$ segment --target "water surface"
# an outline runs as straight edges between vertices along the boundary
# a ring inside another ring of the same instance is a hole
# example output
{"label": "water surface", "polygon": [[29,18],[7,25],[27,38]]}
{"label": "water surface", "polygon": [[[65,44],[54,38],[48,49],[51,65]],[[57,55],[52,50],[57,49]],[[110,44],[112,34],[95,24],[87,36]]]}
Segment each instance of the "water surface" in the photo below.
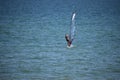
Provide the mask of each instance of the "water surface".
{"label": "water surface", "polygon": [[[4,1],[0,1],[0,80],[119,80],[120,78],[120,44],[120,10],[119,6],[120,0],[84,0],[86,1],[80,0],[75,1],[69,0],[59,0],[61,1],[55,0],[28,0],[24,1],[24,0],[8,0]],[[66,42],[64,37],[66,33],[69,33],[70,23],[71,17],[74,10],[76,13],[76,33],[75,38],[73,42],[74,47],[69,49],[66,46]]]}

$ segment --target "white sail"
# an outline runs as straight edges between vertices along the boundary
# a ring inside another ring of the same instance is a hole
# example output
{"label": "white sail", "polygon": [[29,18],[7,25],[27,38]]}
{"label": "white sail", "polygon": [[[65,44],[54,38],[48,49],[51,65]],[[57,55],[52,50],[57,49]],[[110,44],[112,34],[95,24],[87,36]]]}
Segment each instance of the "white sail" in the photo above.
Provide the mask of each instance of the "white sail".
{"label": "white sail", "polygon": [[73,13],[72,18],[72,20],[70,30],[70,39],[73,40],[74,39],[75,31],[75,15],[77,14]]}

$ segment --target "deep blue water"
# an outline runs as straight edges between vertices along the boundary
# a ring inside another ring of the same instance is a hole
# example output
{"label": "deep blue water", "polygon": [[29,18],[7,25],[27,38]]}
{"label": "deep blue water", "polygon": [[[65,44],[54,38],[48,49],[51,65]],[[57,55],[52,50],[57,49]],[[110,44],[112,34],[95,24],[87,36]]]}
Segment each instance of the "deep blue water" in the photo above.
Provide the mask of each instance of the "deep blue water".
{"label": "deep blue water", "polygon": [[[120,0],[1,0],[0,3],[0,80],[120,80],[120,22]],[[76,12],[76,33],[75,38],[73,42],[74,47],[70,49],[66,47],[66,42],[64,37],[66,33],[69,33],[71,18],[73,12]]]}

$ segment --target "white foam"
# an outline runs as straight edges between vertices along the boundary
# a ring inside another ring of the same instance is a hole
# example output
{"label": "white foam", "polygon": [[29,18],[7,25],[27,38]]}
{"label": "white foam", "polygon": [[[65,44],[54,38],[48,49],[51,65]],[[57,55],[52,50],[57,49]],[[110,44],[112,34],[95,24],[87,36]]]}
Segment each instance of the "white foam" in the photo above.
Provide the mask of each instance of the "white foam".
{"label": "white foam", "polygon": [[71,48],[75,46],[71,45],[69,46],[67,46],[67,48]]}

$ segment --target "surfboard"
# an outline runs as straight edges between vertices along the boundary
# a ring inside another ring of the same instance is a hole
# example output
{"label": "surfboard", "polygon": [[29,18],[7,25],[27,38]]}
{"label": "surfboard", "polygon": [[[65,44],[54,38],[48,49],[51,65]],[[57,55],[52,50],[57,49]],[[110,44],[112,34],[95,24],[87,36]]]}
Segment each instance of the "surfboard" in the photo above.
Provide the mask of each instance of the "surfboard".
{"label": "surfboard", "polygon": [[71,44],[70,46],[67,46],[67,48],[71,48],[75,47]]}

